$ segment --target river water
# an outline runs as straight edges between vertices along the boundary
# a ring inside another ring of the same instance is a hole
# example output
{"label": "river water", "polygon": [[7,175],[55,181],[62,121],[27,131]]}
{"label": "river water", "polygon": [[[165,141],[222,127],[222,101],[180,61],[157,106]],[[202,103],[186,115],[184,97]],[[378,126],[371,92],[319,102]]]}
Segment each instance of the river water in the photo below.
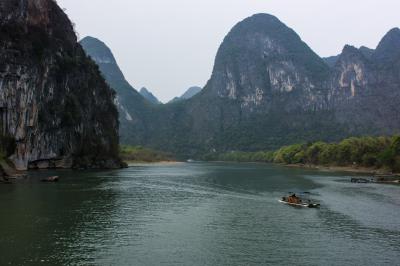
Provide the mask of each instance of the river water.
{"label": "river water", "polygon": [[[400,265],[400,185],[355,184],[349,183],[349,174],[333,173],[281,167],[265,164],[204,163],[178,163],[172,164],[138,165],[126,169],[103,172],[51,171],[31,172],[29,178],[10,185],[0,185],[0,265]],[[278,202],[279,198],[289,192],[310,192],[309,197],[322,203],[320,209],[294,208]],[[40,177],[57,174],[62,178],[59,183],[40,183]]]}

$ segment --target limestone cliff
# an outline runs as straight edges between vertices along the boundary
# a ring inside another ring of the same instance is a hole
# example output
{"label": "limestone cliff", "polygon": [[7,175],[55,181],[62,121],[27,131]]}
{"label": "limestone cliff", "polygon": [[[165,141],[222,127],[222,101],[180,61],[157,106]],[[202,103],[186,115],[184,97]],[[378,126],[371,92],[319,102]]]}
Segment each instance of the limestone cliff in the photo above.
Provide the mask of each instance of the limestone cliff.
{"label": "limestone cliff", "polygon": [[16,143],[16,151],[12,158],[18,169],[58,167],[119,167],[118,150],[118,114],[113,102],[114,92],[107,85],[94,62],[86,56],[77,39],[72,25],[68,18],[53,0],[1,0],[0,5],[0,106],[3,134],[14,136]]}
{"label": "limestone cliff", "polygon": [[[134,144],[143,145],[170,152],[189,158],[201,157],[205,154],[239,150],[249,151],[275,149],[288,144],[322,140],[327,141],[334,141],[350,136],[369,134],[395,134],[400,132],[400,29],[393,29],[384,37],[376,49],[358,48],[346,46],[341,54],[325,61],[311,50],[292,29],[288,27],[277,18],[267,14],[256,14],[236,24],[225,38],[218,51],[210,80],[201,92],[192,98],[154,107],[145,106],[133,97],[122,97],[126,102],[136,103],[130,105],[130,113],[137,126],[131,128],[127,142]],[[109,82],[117,85],[111,71],[100,61],[102,72]]]}
{"label": "limestone cliff", "polygon": [[399,133],[400,127],[400,60],[400,30],[396,28],[389,31],[383,38],[376,49],[372,50],[365,47],[359,49],[349,46],[345,47],[335,66],[331,77],[332,83],[329,88],[331,92],[330,98],[334,105],[333,107],[340,122],[349,125],[350,130],[350,134],[395,134]]}
{"label": "limestone cliff", "polygon": [[92,37],[86,37],[80,41],[80,43],[85,51],[97,64],[107,82],[116,92],[116,99],[115,101],[119,111],[120,129],[120,141],[124,144],[137,144],[144,143],[147,136],[148,129],[147,124],[152,122],[150,117],[157,105],[152,104],[136,91],[125,78],[121,70],[118,65],[116,60],[110,49],[101,41]]}
{"label": "limestone cliff", "polygon": [[323,81],[329,74],[329,68],[300,38],[295,32],[273,16],[265,14],[257,14],[237,24],[225,38],[217,54],[213,73],[208,86],[209,90],[219,97],[227,98],[231,100],[237,100],[244,111],[269,108],[278,100],[286,97],[290,101],[289,105],[278,107],[284,109],[307,108],[311,105],[324,105],[317,96]]}

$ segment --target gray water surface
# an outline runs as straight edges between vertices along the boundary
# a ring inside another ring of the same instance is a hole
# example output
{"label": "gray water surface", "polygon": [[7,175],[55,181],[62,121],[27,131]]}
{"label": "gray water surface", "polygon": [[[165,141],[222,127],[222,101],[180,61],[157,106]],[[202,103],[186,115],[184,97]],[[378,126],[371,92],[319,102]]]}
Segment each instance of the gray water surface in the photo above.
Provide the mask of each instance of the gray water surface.
{"label": "gray water surface", "polygon": [[[139,165],[127,169],[103,172],[45,171],[31,172],[29,178],[12,185],[0,185],[0,265],[400,265],[400,187],[391,185],[353,184],[349,182],[348,174],[328,173],[260,164],[202,163]],[[279,203],[277,199],[289,192],[306,192],[311,192],[310,197],[322,204],[321,209],[298,209]],[[48,184],[38,182],[40,178],[55,174],[61,177],[61,182]]]}

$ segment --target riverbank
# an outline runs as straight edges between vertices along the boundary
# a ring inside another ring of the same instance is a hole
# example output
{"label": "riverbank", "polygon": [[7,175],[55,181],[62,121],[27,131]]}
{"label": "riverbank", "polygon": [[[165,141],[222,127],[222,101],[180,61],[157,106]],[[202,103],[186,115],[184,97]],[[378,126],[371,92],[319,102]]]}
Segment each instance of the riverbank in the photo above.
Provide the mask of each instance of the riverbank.
{"label": "riverbank", "polygon": [[309,168],[318,168],[327,170],[332,169],[336,171],[346,171],[368,173],[390,174],[395,173],[400,173],[400,136],[394,136],[392,137],[353,137],[334,143],[319,142],[295,144],[289,146],[285,146],[273,151],[263,151],[247,152],[235,151],[219,154],[212,154],[207,157],[208,160],[213,161],[255,162],[267,162],[288,165],[292,165]]}
{"label": "riverbank", "polygon": [[361,174],[374,175],[383,175],[387,176],[400,177],[400,173],[394,173],[386,169],[380,169],[358,166],[329,166],[323,165],[301,164],[290,164],[280,163],[256,161],[239,161],[241,162],[235,161],[211,161],[209,162],[224,163],[241,163],[264,164],[268,164],[277,165],[289,168],[294,168],[307,169],[319,171],[330,172],[344,172]]}
{"label": "riverbank", "polygon": [[24,172],[16,170],[15,166],[13,165],[11,161],[10,161],[6,158],[2,156],[0,159],[0,183],[10,183],[10,179],[15,179],[23,177],[27,176],[26,175]]}
{"label": "riverbank", "polygon": [[345,172],[362,174],[375,175],[384,175],[396,177],[400,177],[400,173],[394,173],[386,169],[378,169],[370,167],[354,166],[328,166],[316,165],[294,164],[279,164],[288,167],[295,168],[310,169],[329,172]]}
{"label": "riverbank", "polygon": [[165,152],[155,150],[148,148],[137,146],[122,145],[120,148],[120,158],[125,162],[129,164],[136,163],[163,163],[170,162],[174,163],[176,160],[173,155]]}

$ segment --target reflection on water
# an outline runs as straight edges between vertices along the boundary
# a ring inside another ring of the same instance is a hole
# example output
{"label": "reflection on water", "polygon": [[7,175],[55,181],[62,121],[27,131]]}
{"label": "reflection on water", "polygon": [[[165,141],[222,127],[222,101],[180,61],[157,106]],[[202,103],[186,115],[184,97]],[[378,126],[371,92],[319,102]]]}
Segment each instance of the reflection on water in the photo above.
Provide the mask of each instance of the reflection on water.
{"label": "reflection on water", "polygon": [[[32,172],[30,178],[14,185],[0,186],[0,206],[1,210],[0,229],[0,265],[57,265],[88,265],[255,265],[259,264],[282,265],[396,265],[400,260],[400,187],[369,184],[353,184],[339,174],[326,173],[258,164],[215,164],[207,163],[183,164],[143,165],[121,170],[104,172],[78,172],[68,171],[46,172]],[[289,191],[310,191],[314,199],[321,201],[322,209],[298,209],[281,204],[277,200]],[[56,184],[44,184],[39,182],[40,177],[57,174],[61,177],[61,182]]]}

